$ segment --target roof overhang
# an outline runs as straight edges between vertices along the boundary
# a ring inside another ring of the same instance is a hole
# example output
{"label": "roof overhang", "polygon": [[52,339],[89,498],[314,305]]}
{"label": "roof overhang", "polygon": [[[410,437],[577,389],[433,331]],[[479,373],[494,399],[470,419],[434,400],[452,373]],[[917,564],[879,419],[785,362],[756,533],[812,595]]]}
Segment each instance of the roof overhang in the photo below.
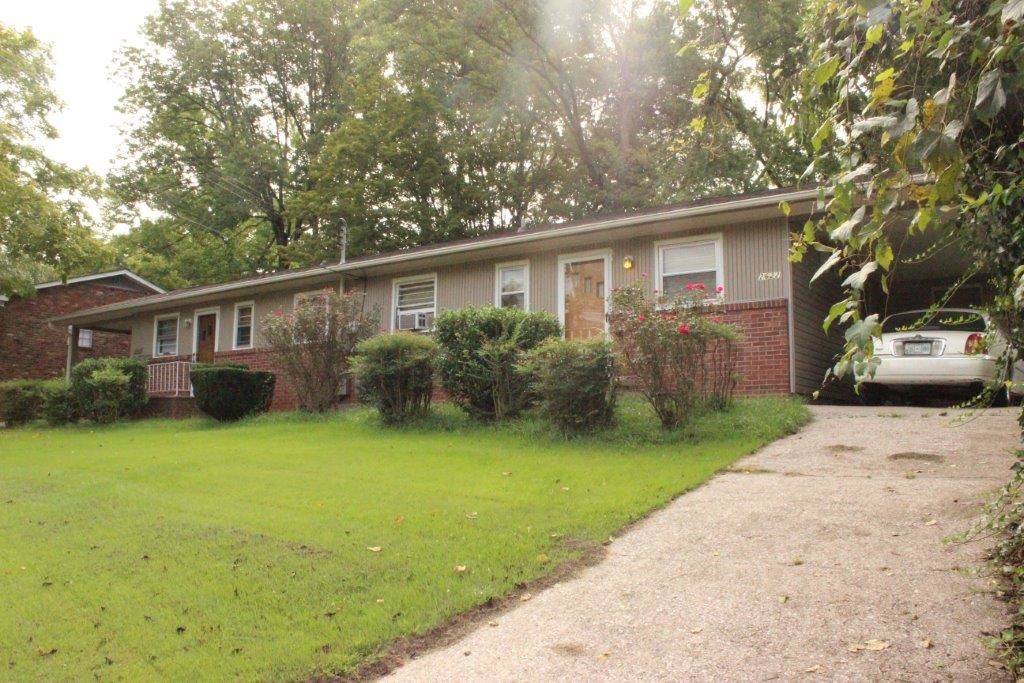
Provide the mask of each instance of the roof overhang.
{"label": "roof overhang", "polygon": [[261,277],[158,294],[56,317],[50,322],[86,325],[91,323],[119,321],[135,314],[156,311],[182,305],[197,305],[229,296],[243,296],[302,286],[315,286],[336,282],[342,277],[362,277],[464,262],[474,256],[497,259],[522,256],[534,251],[581,244],[598,238],[602,240],[639,237],[665,232],[667,222],[677,224],[667,229],[694,230],[722,225],[725,220],[736,223],[782,217],[779,206],[784,202],[791,207],[791,216],[812,213],[822,190],[818,186],[805,189],[790,189],[693,203],[679,206],[605,218],[597,218],[521,232],[496,235],[417,248],[312,268],[276,273]]}
{"label": "roof overhang", "polygon": [[35,289],[40,290],[65,285],[95,281],[120,277],[124,277],[155,293],[162,294],[167,293],[164,289],[127,269],[116,270],[69,278],[65,281],[58,280],[36,284]]}

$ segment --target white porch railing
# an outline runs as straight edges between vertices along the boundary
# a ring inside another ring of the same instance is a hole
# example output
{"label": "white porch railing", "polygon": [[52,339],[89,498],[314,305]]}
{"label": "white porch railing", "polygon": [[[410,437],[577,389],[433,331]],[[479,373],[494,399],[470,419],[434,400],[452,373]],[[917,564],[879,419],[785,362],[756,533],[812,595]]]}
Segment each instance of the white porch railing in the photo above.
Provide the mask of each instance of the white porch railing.
{"label": "white porch railing", "polygon": [[194,363],[185,361],[150,362],[148,369],[147,393],[151,396],[180,397],[187,397],[192,395],[192,390],[189,373]]}

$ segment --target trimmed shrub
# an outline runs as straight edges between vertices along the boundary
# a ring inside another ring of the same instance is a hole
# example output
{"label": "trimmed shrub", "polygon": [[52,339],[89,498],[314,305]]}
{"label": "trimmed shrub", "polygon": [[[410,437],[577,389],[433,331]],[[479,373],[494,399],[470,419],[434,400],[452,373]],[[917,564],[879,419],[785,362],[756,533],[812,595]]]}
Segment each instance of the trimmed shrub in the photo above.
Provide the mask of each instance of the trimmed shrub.
{"label": "trimmed shrub", "polygon": [[90,408],[90,418],[99,423],[112,423],[125,416],[131,403],[130,390],[130,378],[128,374],[112,366],[94,370],[84,383],[93,399]]}
{"label": "trimmed shrub", "polygon": [[8,427],[32,422],[40,417],[43,402],[42,387],[42,382],[38,380],[12,380],[0,383],[0,418]]}
{"label": "trimmed shrub", "polygon": [[529,353],[525,365],[535,378],[535,387],[547,419],[564,434],[574,434],[601,429],[608,426],[613,420],[618,384],[614,351],[611,342],[599,338],[586,341],[568,341],[551,338]]}
{"label": "trimmed shrub", "polygon": [[553,315],[543,312],[528,313],[516,308],[468,307],[441,312],[436,318],[434,337],[440,347],[437,365],[442,385],[452,400],[474,418],[488,420],[514,417],[534,401],[529,374],[522,367],[523,354],[547,339],[559,336],[561,327]]}
{"label": "trimmed shrub", "polygon": [[[147,364],[143,361],[131,358],[107,357],[80,361],[72,367],[70,390],[72,409],[77,416],[101,422],[106,421],[111,411],[117,414],[118,418],[132,416],[138,413],[148,401],[147,386]],[[112,375],[104,375],[104,379],[99,383],[91,381],[94,373],[106,370],[112,370],[128,377],[124,389],[115,391],[121,403],[113,407],[104,405],[97,408],[98,402],[110,400]]]}
{"label": "trimmed shrub", "polygon": [[433,366],[437,352],[437,344],[427,336],[401,332],[394,334],[376,336],[357,345],[353,366],[358,380],[360,399],[376,406],[384,424],[400,424],[427,414],[430,406],[433,388]]}
{"label": "trimmed shrub", "polygon": [[62,426],[75,420],[75,413],[71,396],[70,385],[65,379],[55,379],[46,381],[41,384],[42,405],[41,410],[42,416],[50,426]]}
{"label": "trimmed shrub", "polygon": [[254,371],[234,365],[205,365],[192,368],[190,375],[196,405],[200,411],[220,421],[231,421],[266,411],[270,404],[274,389],[276,379],[273,373],[261,371]]}

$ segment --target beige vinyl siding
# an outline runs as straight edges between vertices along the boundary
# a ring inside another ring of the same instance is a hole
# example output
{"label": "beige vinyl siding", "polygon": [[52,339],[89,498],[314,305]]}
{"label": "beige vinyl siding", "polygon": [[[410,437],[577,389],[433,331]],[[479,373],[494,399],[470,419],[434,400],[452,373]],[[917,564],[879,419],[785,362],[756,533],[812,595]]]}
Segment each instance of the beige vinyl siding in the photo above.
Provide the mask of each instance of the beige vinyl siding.
{"label": "beige vinyl siding", "polygon": [[[826,274],[811,284],[810,279],[824,260],[824,255],[810,251],[801,262],[792,264],[792,281],[793,335],[795,391],[802,394],[810,394],[820,389],[825,371],[833,364],[835,355],[842,350],[843,340],[839,325],[833,325],[828,335],[823,332],[822,324],[832,304],[843,296],[837,278]],[[834,393],[835,388],[831,388],[829,393]]]}
{"label": "beige vinyl siding", "polygon": [[193,354],[194,321],[195,311],[219,308],[217,352],[232,351],[234,334],[234,307],[236,303],[254,301],[254,328],[253,332],[254,348],[266,345],[262,335],[262,323],[266,317],[278,311],[287,312],[293,309],[295,295],[301,292],[316,291],[322,287],[313,286],[222,300],[218,302],[163,310],[138,316],[132,320],[131,351],[132,356],[147,358],[152,356],[154,319],[158,316],[177,313],[179,317],[178,356]]}

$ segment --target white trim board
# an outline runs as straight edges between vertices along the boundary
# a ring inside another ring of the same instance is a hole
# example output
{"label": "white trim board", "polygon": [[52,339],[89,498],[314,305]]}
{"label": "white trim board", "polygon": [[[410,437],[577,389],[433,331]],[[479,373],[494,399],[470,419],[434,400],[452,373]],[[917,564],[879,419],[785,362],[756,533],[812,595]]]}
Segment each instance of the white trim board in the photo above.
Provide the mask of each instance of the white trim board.
{"label": "white trim board", "polygon": [[438,312],[438,279],[437,272],[429,272],[415,275],[392,278],[391,289],[391,299],[389,309],[389,331],[393,333],[396,329],[398,286],[402,284],[432,280],[434,285],[433,310],[435,318]]}
{"label": "white trim board", "polygon": [[714,243],[715,247],[716,286],[725,286],[724,255],[724,242],[723,233],[717,232],[654,241],[653,245],[654,251],[654,276],[651,286],[652,290],[658,288],[660,294],[664,294],[664,288],[662,268],[661,250],[666,247],[679,246],[691,244]]}
{"label": "white trim board", "polygon": [[[157,358],[181,355],[181,335],[180,314],[176,312],[175,313],[154,315],[153,320],[152,349],[152,357]],[[172,354],[160,354],[158,351],[158,342],[157,327],[160,320],[174,319],[176,321],[175,328],[175,352]]]}
{"label": "white trim board", "polygon": [[[256,328],[256,311],[254,299],[248,301],[236,302],[233,307],[233,322],[231,330],[231,346],[232,350],[249,350],[254,348]],[[250,343],[245,346],[237,346],[237,336],[239,317],[239,309],[247,306],[251,308],[250,323]]]}
{"label": "white trim board", "polygon": [[501,272],[503,269],[520,267],[524,269],[524,311],[530,311],[530,261],[527,259],[496,263],[495,268],[494,295],[494,306],[500,309],[502,296],[501,285]]}

